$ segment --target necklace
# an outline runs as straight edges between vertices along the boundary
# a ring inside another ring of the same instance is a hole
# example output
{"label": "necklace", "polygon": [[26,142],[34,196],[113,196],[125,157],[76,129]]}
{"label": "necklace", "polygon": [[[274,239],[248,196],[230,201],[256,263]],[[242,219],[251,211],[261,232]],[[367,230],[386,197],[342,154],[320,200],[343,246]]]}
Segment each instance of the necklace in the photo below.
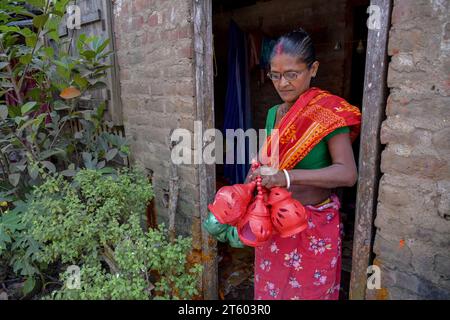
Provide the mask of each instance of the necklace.
{"label": "necklace", "polygon": [[278,107],[276,120],[275,122],[275,126],[278,125],[278,124],[287,112],[288,112],[289,108],[284,104],[283,104]]}
{"label": "necklace", "polygon": [[289,108],[286,104],[282,104],[278,109],[278,111],[280,119],[288,112]]}

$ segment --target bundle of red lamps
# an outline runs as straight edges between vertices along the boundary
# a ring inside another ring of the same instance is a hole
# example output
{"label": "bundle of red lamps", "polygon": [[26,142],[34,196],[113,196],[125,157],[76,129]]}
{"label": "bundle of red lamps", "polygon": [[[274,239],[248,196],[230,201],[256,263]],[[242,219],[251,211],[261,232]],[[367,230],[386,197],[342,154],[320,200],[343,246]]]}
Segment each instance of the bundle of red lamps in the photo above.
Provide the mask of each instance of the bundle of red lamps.
{"label": "bundle of red lamps", "polygon": [[[292,236],[302,231],[307,228],[307,217],[305,208],[300,202],[292,198],[291,194],[286,188],[278,187],[274,187],[269,190],[261,185],[261,178],[259,175],[255,181],[245,184],[238,184],[223,187],[217,192],[214,202],[207,206],[211,212],[220,223],[236,226],[238,231],[238,235],[243,244],[254,247],[261,246],[272,237],[272,235],[277,233],[284,238]],[[252,172],[261,165],[255,162],[252,166]],[[256,197],[254,194],[256,188]]]}

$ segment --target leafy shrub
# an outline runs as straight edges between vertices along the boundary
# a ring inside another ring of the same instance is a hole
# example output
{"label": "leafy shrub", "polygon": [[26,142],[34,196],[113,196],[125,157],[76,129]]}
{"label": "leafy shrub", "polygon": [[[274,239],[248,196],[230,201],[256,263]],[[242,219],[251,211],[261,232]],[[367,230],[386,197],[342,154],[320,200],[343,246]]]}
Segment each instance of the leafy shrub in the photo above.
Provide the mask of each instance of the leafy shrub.
{"label": "leafy shrub", "polygon": [[198,293],[196,283],[201,268],[198,264],[189,269],[186,259],[191,246],[191,239],[180,237],[173,242],[168,239],[167,231],[162,224],[158,230],[143,231],[142,216],[148,202],[153,196],[153,191],[144,174],[138,170],[123,169],[116,174],[105,175],[95,170],[80,170],[71,184],[61,176],[47,178],[45,182],[35,190],[32,201],[25,217],[31,224],[31,234],[36,241],[41,244],[41,249],[36,255],[38,263],[49,264],[60,262],[65,266],[80,265],[81,289],[70,289],[67,285],[68,274],[64,272],[59,276],[64,285],[53,293],[50,298],[62,299],[187,299]]}
{"label": "leafy shrub", "polygon": [[[42,183],[42,172],[52,173],[59,172],[67,176],[73,176],[80,168],[101,169],[107,166],[122,165],[129,152],[127,141],[119,135],[106,132],[96,134],[106,124],[112,129],[112,124],[103,120],[107,104],[91,98],[93,90],[105,88],[105,77],[110,66],[107,59],[112,53],[106,51],[110,39],[104,40],[94,36],[90,37],[82,34],[76,39],[59,39],[58,30],[69,0],[45,0],[32,2],[33,10],[23,1],[0,0],[0,101],[0,173],[4,181],[8,183],[6,191],[0,190],[0,197],[15,196],[23,199],[25,194],[35,185]],[[31,26],[16,26],[12,24],[25,17],[31,17],[33,22]],[[82,130],[77,130],[72,126],[78,121]],[[89,104],[87,109],[81,108],[82,104]],[[76,50],[68,50],[72,43]]]}
{"label": "leafy shrub", "polygon": [[[33,287],[35,277],[44,266],[38,265],[35,256],[39,248],[29,233],[28,224],[22,217],[27,208],[27,197],[33,188],[41,184],[49,174],[58,173],[71,178],[82,168],[110,171],[110,167],[124,166],[129,150],[128,141],[117,134],[106,132],[97,133],[103,128],[114,126],[104,119],[106,103],[91,99],[92,92],[105,87],[104,79],[110,66],[107,61],[112,52],[106,52],[110,40],[82,34],[76,39],[59,39],[58,29],[64,16],[69,0],[54,0],[22,1],[0,0],[0,203],[7,203],[0,210],[0,263],[11,266],[14,274],[28,278],[25,291]],[[32,19],[32,25],[14,23],[25,19]],[[79,131],[72,126],[79,122]],[[88,108],[81,108],[82,104],[88,104]]]}

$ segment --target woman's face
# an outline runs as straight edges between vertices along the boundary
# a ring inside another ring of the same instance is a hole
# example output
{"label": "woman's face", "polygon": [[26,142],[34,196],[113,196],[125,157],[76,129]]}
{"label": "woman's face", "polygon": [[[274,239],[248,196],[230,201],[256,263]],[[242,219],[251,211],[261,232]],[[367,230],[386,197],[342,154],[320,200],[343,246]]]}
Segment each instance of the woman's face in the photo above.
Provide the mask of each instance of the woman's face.
{"label": "woman's face", "polygon": [[306,64],[298,60],[298,58],[288,54],[276,54],[271,61],[271,72],[274,73],[285,74],[283,73],[293,71],[297,72],[297,79],[288,81],[285,77],[281,77],[280,80],[272,80],[277,91],[282,100],[287,103],[294,103],[302,93],[309,89],[311,80],[311,78],[316,76],[319,64],[317,61],[313,63],[310,69],[308,69]]}

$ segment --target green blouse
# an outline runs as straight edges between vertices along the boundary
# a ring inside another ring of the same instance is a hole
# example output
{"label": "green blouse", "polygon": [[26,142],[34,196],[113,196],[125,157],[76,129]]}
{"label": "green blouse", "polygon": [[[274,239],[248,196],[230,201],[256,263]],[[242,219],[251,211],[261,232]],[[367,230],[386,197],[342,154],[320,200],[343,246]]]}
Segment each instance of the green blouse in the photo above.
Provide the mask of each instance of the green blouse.
{"label": "green blouse", "polygon": [[[338,134],[343,133],[349,133],[350,131],[349,127],[341,127],[332,132],[322,139],[293,169],[318,169],[326,167],[332,165],[332,160],[329,152],[327,142],[328,144],[329,139]],[[267,135],[270,135],[272,130],[275,125],[277,111],[279,104],[269,109],[266,121],[266,128]]]}

